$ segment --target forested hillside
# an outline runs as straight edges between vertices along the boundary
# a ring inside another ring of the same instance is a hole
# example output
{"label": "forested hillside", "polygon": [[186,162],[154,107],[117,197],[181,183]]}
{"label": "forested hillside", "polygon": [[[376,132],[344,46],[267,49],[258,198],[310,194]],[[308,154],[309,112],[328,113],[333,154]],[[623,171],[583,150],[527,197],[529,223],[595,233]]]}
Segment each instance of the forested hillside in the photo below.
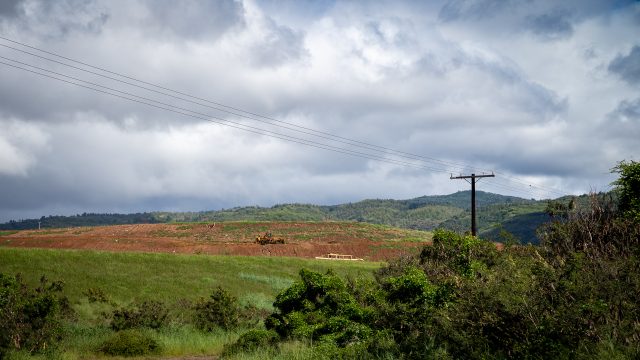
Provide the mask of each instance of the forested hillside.
{"label": "forested hillside", "polygon": [[[364,222],[412,229],[429,230],[442,228],[463,232],[469,230],[470,218],[470,191],[461,191],[450,195],[424,196],[407,200],[373,199],[337,205],[324,206],[305,204],[282,204],[267,208],[254,206],[201,212],[160,212],[129,214],[80,214],[73,216],[51,216],[34,219],[8,222],[0,225],[0,229],[7,230],[36,229],[39,223],[42,228],[108,225],[144,223],[232,221],[322,221],[332,220]],[[477,196],[478,218],[478,230],[483,237],[501,241],[504,235],[503,229],[514,235],[519,241],[537,243],[535,229],[549,219],[544,211],[549,202],[524,199],[478,191]]]}

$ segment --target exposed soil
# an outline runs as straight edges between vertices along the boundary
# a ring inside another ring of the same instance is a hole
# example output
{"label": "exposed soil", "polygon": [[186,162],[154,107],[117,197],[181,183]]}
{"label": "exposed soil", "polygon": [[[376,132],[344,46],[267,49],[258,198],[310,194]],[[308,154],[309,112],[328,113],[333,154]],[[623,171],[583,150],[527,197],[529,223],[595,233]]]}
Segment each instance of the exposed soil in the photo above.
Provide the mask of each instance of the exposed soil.
{"label": "exposed soil", "polygon": [[[346,254],[367,260],[385,260],[396,257],[403,253],[415,253],[430,240],[429,233],[383,227],[359,223],[341,222],[226,222],[205,224],[146,224],[35,230],[21,231],[0,237],[0,246],[69,249],[85,249],[111,251],[128,251],[228,255],[267,256],[284,256],[310,258],[331,253]],[[260,245],[255,243],[255,237],[268,231],[273,233],[273,237],[285,238],[285,244]]]}

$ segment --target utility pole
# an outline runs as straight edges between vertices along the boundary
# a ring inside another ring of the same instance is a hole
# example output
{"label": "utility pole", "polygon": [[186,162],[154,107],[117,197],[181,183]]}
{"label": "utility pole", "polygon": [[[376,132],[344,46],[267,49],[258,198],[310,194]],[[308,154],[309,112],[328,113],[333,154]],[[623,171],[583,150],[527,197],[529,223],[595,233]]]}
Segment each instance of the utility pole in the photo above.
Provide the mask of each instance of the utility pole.
{"label": "utility pole", "polygon": [[494,173],[490,174],[486,174],[478,175],[474,174],[464,176],[462,175],[454,177],[452,174],[449,179],[463,179],[471,184],[471,219],[472,217],[471,232],[472,236],[477,236],[476,213],[476,205],[475,186],[476,182],[482,178],[489,177],[495,177]]}

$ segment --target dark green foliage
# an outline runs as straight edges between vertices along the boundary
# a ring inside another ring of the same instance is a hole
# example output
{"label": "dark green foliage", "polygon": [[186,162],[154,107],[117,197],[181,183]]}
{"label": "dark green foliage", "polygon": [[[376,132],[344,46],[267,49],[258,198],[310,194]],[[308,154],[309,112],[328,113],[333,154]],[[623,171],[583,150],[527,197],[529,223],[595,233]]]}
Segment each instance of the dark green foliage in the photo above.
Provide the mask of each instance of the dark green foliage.
{"label": "dark green foliage", "polygon": [[[566,315],[563,319],[565,326],[581,326],[584,330],[585,338],[595,343],[600,343],[606,340],[614,344],[617,349],[623,352],[633,354],[636,358],[640,352],[640,310],[637,299],[640,294],[640,223],[624,212],[622,217],[617,211],[613,199],[607,196],[592,195],[592,206],[586,210],[576,210],[568,213],[566,220],[553,222],[541,230],[545,254],[548,261],[557,271],[557,278],[553,284],[566,298],[561,297]],[[559,297],[555,295],[554,302]]]}
{"label": "dark green foliage", "polygon": [[626,217],[640,221],[640,162],[632,161],[621,161],[611,171],[619,174],[619,178],[613,182],[619,201],[619,205],[620,209]]}
{"label": "dark green foliage", "polygon": [[157,329],[166,324],[168,313],[168,309],[162,302],[150,300],[126,308],[124,307],[113,311],[111,318],[111,328],[117,331],[122,330],[143,327],[154,329]]}
{"label": "dark green foliage", "polygon": [[82,294],[86,296],[89,303],[93,303],[97,302],[102,303],[107,303],[109,299],[108,298],[107,294],[101,288],[95,287],[91,287],[93,288],[89,288]]}
{"label": "dark green foliage", "polygon": [[303,268],[300,272],[301,281],[295,283],[277,296],[274,306],[278,311],[265,320],[266,328],[276,330],[280,336],[287,338],[307,339],[333,342],[341,346],[359,342],[371,336],[372,330],[365,324],[370,321],[373,314],[370,310],[359,305],[342,279],[330,272],[325,275],[307,270]]}
{"label": "dark green foliage", "polygon": [[107,355],[116,356],[123,356],[127,357],[132,356],[138,356],[154,354],[160,352],[160,346],[156,340],[146,333],[136,329],[131,329],[129,330],[119,331],[107,340],[101,345],[99,350]]}
{"label": "dark green foliage", "polygon": [[548,208],[552,221],[539,231],[543,246],[511,244],[499,252],[493,243],[443,230],[434,231],[433,245],[425,247],[418,257],[401,257],[376,273],[376,283],[365,283],[351,280],[346,283],[331,273],[324,275],[304,270],[300,272],[301,280],[281,293],[274,304],[278,311],[267,319],[266,326],[277,331],[281,337],[311,339],[320,352],[334,358],[478,359],[583,359],[617,357],[633,359],[640,357],[640,223],[619,212],[611,196],[601,194],[552,204]]}
{"label": "dark green foliage", "polygon": [[[434,330],[434,342],[455,358],[592,358],[605,349],[616,349],[616,353],[633,358],[638,357],[640,333],[640,317],[637,300],[640,289],[638,254],[640,247],[640,226],[618,217],[610,199],[594,195],[590,207],[554,206],[556,221],[541,230],[544,247],[510,247],[501,252],[484,248],[478,243],[453,234],[433,244],[444,245],[424,250],[421,255],[424,270],[436,284],[451,285],[453,296],[446,306],[439,309],[429,321]],[[438,241],[443,237],[437,234]]]}
{"label": "dark green foliage", "polygon": [[539,231],[543,246],[547,250],[554,261],[559,261],[561,266],[564,258],[572,257],[576,252],[593,259],[605,260],[631,256],[637,252],[640,245],[640,233],[638,223],[634,224],[632,219],[620,217],[615,205],[615,200],[609,195],[595,194],[590,197],[591,206],[584,208],[566,209],[562,215],[554,221],[542,227]]}
{"label": "dark green foliage", "polygon": [[228,355],[244,352],[253,352],[257,350],[263,352],[276,345],[279,339],[278,335],[275,331],[258,329],[250,330],[242,334],[237,341],[230,345],[225,347],[223,354]]}
{"label": "dark green foliage", "polygon": [[238,320],[238,326],[246,328],[257,326],[260,322],[265,320],[271,313],[268,309],[260,308],[252,304],[247,304],[240,307],[239,311]]}
{"label": "dark green foliage", "polygon": [[538,263],[535,259],[504,253],[499,256],[495,266],[488,265],[474,273],[473,277],[463,279],[454,286],[455,299],[431,321],[438,331],[434,333],[436,343],[440,344],[455,358],[561,358],[564,352],[576,348],[578,344],[571,340],[580,339],[583,334],[576,329],[564,328],[558,329],[556,319],[563,315],[550,308],[546,291],[550,291],[547,281],[552,280],[554,273],[545,269],[544,262]]}
{"label": "dark green foliage", "polygon": [[153,213],[117,214],[106,214],[85,213],[72,216],[44,216],[39,219],[31,219],[16,221],[10,221],[0,225],[0,229],[5,230],[19,230],[38,229],[40,227],[44,229],[70,227],[114,225],[152,223],[158,223],[163,222],[157,219]]}
{"label": "dark green foliage", "polygon": [[0,273],[0,359],[6,351],[13,349],[18,350],[25,350],[31,353],[45,351],[54,346],[56,341],[61,338],[61,315],[66,303],[65,299],[58,296],[64,285],[60,282],[50,282],[43,276],[38,287],[33,289],[27,286],[20,276],[13,277]]}
{"label": "dark green foliage", "polygon": [[476,268],[484,266],[490,266],[494,265],[497,254],[495,246],[491,243],[479,239],[470,235],[462,236],[450,231],[440,230],[434,231],[433,242],[433,246],[424,247],[420,255],[420,263],[426,273],[433,279],[440,283],[446,280],[455,280],[460,277],[472,277],[475,273]]}
{"label": "dark green foliage", "polygon": [[201,299],[195,305],[195,323],[198,328],[204,331],[211,331],[217,328],[220,328],[228,330],[237,327],[240,321],[241,311],[238,299],[222,287],[218,287],[212,293],[208,299]]}
{"label": "dark green foliage", "polygon": [[575,210],[575,200],[573,199],[566,204],[560,200],[553,201],[549,201],[545,209],[545,213],[551,217],[555,219],[562,219],[566,220],[571,211]]}
{"label": "dark green foliage", "polygon": [[431,339],[432,334],[429,319],[433,316],[435,309],[443,305],[447,296],[442,296],[439,287],[433,285],[422,270],[414,266],[410,266],[405,268],[403,273],[398,276],[392,276],[382,279],[382,287],[385,296],[384,301],[379,303],[379,313],[376,323],[379,334],[384,334],[388,339],[394,339],[395,346],[386,346],[384,353],[400,353],[409,358],[428,358],[434,349]]}

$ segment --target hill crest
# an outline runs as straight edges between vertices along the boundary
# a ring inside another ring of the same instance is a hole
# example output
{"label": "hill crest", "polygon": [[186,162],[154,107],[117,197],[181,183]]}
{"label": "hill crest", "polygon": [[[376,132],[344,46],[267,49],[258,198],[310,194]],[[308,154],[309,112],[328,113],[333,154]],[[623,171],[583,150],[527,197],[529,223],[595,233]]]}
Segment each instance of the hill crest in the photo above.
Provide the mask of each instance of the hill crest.
{"label": "hill crest", "polygon": [[[403,200],[385,199],[367,199],[357,202],[334,205],[292,204],[278,204],[270,207],[248,206],[217,210],[194,212],[155,212],[128,214],[108,214],[86,213],[70,216],[53,216],[9,222],[0,225],[0,230],[13,230],[38,229],[38,222],[42,228],[56,228],[65,227],[183,222],[238,221],[352,221],[386,225],[408,229],[429,230],[441,227],[463,232],[467,229],[470,222],[470,190],[444,195],[432,195]],[[523,242],[536,242],[535,228],[546,220],[544,212],[547,202],[497,194],[477,190],[476,197],[480,235],[496,237],[499,229],[503,228],[513,233]]]}

